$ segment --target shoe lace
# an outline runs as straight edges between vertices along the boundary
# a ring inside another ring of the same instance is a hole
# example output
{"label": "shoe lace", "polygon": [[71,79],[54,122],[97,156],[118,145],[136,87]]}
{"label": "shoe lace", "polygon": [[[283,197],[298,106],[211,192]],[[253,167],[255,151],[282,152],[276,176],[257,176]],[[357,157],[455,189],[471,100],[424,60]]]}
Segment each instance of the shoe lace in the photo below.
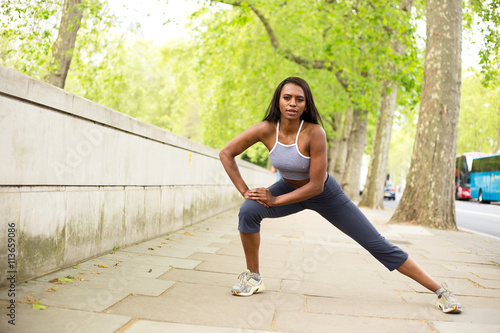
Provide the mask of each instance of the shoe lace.
{"label": "shoe lace", "polygon": [[447,284],[443,282],[442,286],[444,290],[445,291],[441,292],[440,297],[444,297],[445,300],[451,302],[458,302],[455,295],[454,295],[453,291],[449,290]]}
{"label": "shoe lace", "polygon": [[243,286],[244,286],[250,277],[250,275],[249,271],[245,271],[239,275],[238,278],[239,280],[238,285]]}

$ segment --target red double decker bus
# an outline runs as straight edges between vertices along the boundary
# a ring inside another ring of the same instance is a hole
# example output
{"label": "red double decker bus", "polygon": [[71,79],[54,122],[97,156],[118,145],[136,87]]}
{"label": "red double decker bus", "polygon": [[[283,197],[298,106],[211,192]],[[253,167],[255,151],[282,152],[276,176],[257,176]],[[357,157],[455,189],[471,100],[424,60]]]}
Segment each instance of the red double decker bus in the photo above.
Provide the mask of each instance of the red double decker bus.
{"label": "red double decker bus", "polygon": [[471,185],[470,174],[472,166],[472,161],[474,158],[488,156],[489,154],[477,152],[471,152],[467,153],[464,153],[456,157],[455,182],[455,198],[458,200],[469,200],[471,197]]}

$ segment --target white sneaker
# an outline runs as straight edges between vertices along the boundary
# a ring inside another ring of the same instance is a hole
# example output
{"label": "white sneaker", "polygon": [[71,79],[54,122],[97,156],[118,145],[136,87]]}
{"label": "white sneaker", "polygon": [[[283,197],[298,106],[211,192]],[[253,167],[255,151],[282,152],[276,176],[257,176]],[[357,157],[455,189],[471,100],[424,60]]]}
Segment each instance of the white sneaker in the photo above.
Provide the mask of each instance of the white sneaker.
{"label": "white sneaker", "polygon": [[447,285],[443,282],[441,291],[438,295],[438,301],[437,299],[436,307],[441,310],[445,313],[461,313],[462,311],[461,304],[456,298],[453,292],[449,290]]}
{"label": "white sneaker", "polygon": [[238,283],[233,286],[232,291],[232,295],[243,296],[250,296],[255,293],[261,293],[265,288],[262,279],[261,275],[256,273],[251,273],[248,269],[240,274],[238,278],[239,279]]}

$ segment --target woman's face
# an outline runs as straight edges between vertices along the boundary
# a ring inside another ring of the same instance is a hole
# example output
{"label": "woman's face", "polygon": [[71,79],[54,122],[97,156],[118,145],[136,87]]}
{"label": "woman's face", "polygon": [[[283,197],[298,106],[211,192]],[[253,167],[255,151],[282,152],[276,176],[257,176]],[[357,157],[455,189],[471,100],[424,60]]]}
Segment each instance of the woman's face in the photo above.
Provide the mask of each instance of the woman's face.
{"label": "woman's face", "polygon": [[300,118],[306,108],[306,104],[305,95],[303,89],[299,86],[292,83],[288,83],[284,85],[281,92],[279,104],[281,115],[283,117],[291,120]]}

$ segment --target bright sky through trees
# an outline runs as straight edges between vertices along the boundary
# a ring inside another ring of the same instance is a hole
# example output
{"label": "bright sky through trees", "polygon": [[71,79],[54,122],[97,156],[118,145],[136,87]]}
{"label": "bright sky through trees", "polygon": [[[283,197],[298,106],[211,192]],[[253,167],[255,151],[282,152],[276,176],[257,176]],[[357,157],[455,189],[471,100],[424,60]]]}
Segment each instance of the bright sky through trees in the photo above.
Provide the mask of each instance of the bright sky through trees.
{"label": "bright sky through trees", "polygon": [[153,39],[156,43],[161,44],[169,40],[185,37],[187,33],[185,26],[188,21],[188,16],[199,8],[201,1],[195,0],[171,0],[167,2],[166,0],[143,0],[139,1],[135,0],[108,0],[111,11],[121,20],[123,29],[127,29],[132,25],[140,24],[140,29],[146,39]]}
{"label": "bright sky through trees", "polygon": [[[146,39],[150,39],[158,44],[162,44],[166,41],[181,38],[185,38],[188,33],[186,26],[189,20],[189,15],[197,10],[205,1],[201,0],[143,0],[139,1],[135,0],[108,0],[111,10],[121,20],[123,29],[128,29],[132,26],[140,25],[140,31]],[[462,54],[462,61],[464,64],[464,70],[470,67],[479,68],[479,59],[478,54],[481,46],[480,41],[479,34],[476,30],[472,33],[464,31],[463,35]],[[425,22],[419,25],[417,33],[421,36],[419,37],[425,37]],[[421,48],[425,47],[425,42],[422,38]]]}

